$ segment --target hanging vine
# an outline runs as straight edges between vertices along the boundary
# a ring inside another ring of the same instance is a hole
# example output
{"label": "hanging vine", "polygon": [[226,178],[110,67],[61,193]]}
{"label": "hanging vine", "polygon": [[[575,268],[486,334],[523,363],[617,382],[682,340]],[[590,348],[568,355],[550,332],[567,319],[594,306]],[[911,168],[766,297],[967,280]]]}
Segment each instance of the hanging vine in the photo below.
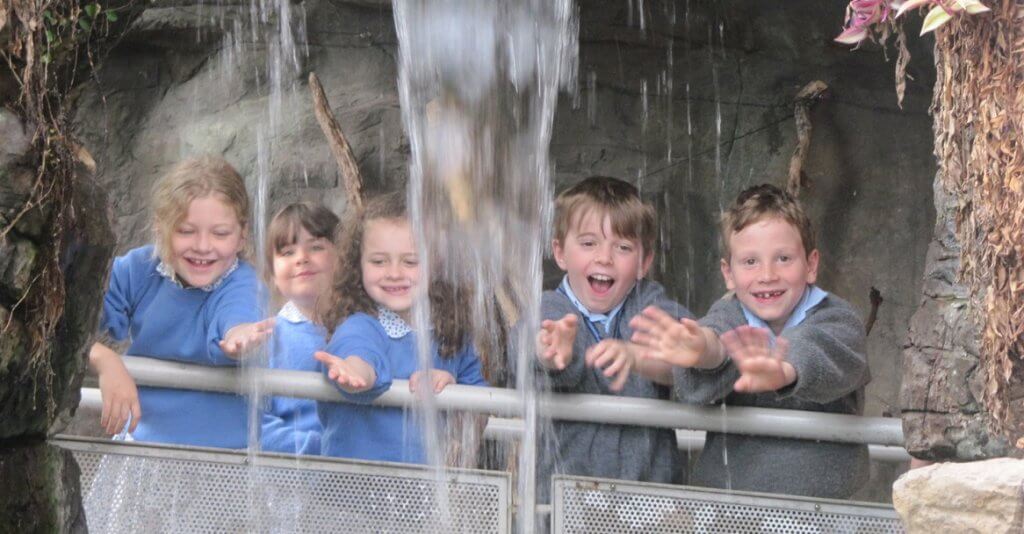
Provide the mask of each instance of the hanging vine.
{"label": "hanging vine", "polygon": [[[23,217],[33,212],[43,214],[45,235],[37,244],[40,248],[37,262],[28,285],[10,308],[10,316],[25,325],[29,336],[28,369],[34,378],[32,385],[52,391],[54,356],[48,348],[64,311],[65,287],[61,259],[66,231],[75,224],[71,196],[77,166],[95,167],[90,155],[75,139],[71,129],[72,102],[69,96],[82,77],[94,71],[96,53],[110,43],[124,25],[118,22],[132,9],[131,0],[120,0],[115,6],[69,0],[0,0],[0,88],[9,89],[0,94],[0,104],[12,111],[21,119],[31,137],[30,159],[34,174],[32,190],[24,205],[0,226],[0,240],[17,231]],[[12,322],[0,323],[0,336],[7,335]],[[55,407],[45,406],[51,416]]]}
{"label": "hanging vine", "polygon": [[944,187],[959,199],[956,211],[957,236],[961,247],[961,279],[973,291],[976,319],[981,326],[981,361],[986,374],[985,403],[1000,430],[1022,447],[1024,434],[1024,355],[1024,90],[1024,1],[1002,0],[994,5],[990,16],[957,19],[936,34],[937,79],[932,111],[934,116],[935,148]]}

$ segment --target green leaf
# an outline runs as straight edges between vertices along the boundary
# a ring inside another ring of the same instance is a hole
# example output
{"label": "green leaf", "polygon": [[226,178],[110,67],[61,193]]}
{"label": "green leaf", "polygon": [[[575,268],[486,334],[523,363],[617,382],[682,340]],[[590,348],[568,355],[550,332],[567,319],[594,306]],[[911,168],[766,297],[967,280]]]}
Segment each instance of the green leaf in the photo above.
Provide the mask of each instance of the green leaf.
{"label": "green leaf", "polygon": [[923,35],[936,29],[946,23],[951,19],[951,15],[940,5],[932,8],[925,18],[922,26],[921,35]]}
{"label": "green leaf", "polygon": [[107,10],[109,11],[105,11],[106,19],[110,22],[115,22],[118,20],[118,16],[116,12]]}
{"label": "green leaf", "polygon": [[45,29],[45,34],[47,43],[49,44],[55,41],[56,37],[53,31],[49,29]]}
{"label": "green leaf", "polygon": [[84,18],[80,18],[79,20],[78,18],[78,24],[83,30],[87,31],[87,32],[91,30],[92,24],[88,19]]}
{"label": "green leaf", "polygon": [[49,52],[44,52],[46,53],[41,54],[40,58],[43,64],[49,64],[51,60],[51,56]]}
{"label": "green leaf", "polygon": [[45,21],[52,25],[53,25],[57,23],[57,21],[53,14],[51,10],[46,10],[43,12],[43,16],[45,20]]}
{"label": "green leaf", "polygon": [[100,7],[98,3],[94,3],[85,6],[85,11],[88,16],[92,18],[96,17],[100,10]]}

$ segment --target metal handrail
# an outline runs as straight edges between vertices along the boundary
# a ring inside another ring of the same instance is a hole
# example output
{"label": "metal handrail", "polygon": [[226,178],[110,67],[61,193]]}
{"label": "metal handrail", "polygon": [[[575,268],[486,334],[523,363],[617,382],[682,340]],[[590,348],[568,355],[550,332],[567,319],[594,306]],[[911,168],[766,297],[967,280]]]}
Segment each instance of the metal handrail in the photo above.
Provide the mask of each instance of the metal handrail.
{"label": "metal handrail", "polygon": [[[777,409],[730,406],[726,409],[662,400],[590,394],[542,394],[537,397],[540,413],[552,419],[659,427],[901,447],[903,443],[902,425],[900,419]],[[123,361],[138,385],[207,391],[245,393],[253,384],[264,395],[313,399],[318,401],[345,402],[339,391],[319,373],[257,368],[212,367],[134,356],[124,356]],[[515,390],[489,387],[451,385],[435,397],[439,409],[482,413],[506,417],[518,417],[524,412],[524,401]],[[413,405],[416,401],[405,380],[394,380],[391,388],[374,401],[374,405],[404,407]]]}

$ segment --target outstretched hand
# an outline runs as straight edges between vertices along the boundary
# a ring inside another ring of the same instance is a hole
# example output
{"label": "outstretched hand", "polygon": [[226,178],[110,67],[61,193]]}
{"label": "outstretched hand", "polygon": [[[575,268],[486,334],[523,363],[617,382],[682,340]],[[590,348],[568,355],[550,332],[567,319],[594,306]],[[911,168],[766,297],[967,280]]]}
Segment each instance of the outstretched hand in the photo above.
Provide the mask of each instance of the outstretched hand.
{"label": "outstretched hand", "polygon": [[240,324],[229,329],[224,338],[218,343],[221,349],[229,358],[238,359],[247,351],[258,346],[272,335],[276,319],[272,317],[258,322]]}
{"label": "outstretched hand", "polygon": [[631,372],[636,364],[636,346],[618,339],[605,339],[592,346],[585,353],[585,364],[602,370],[603,375],[607,378],[615,377],[609,386],[611,391],[617,392],[622,390]]}
{"label": "outstretched hand", "polygon": [[107,434],[114,435],[122,431],[130,420],[130,425],[126,431],[133,432],[137,426],[142,414],[136,385],[133,379],[128,373],[123,364],[110,366],[99,374],[99,388],[101,393],[102,405],[100,424]]}
{"label": "outstretched hand", "polygon": [[756,393],[779,390],[795,382],[797,377],[795,367],[785,359],[790,345],[787,340],[778,336],[773,347],[768,330],[747,326],[741,326],[722,335],[721,340],[741,375],[734,385],[734,391],[746,393]]}
{"label": "outstretched hand", "polygon": [[701,327],[693,320],[685,318],[678,321],[664,311],[654,306],[649,306],[629,322],[634,331],[631,341],[640,347],[639,357],[663,362],[680,367],[708,367],[707,357],[708,341]]}
{"label": "outstretched hand", "polygon": [[546,320],[542,321],[537,340],[538,347],[537,352],[539,361],[546,369],[557,370],[564,370],[572,359],[573,355],[573,346],[576,336],[578,319],[575,314],[570,313],[557,320]]}
{"label": "outstretched hand", "polygon": [[421,371],[417,371],[412,374],[409,379],[409,390],[414,393],[418,391],[428,392],[421,383],[427,382],[426,387],[435,394],[439,394],[446,386],[457,383],[455,377],[450,373],[446,371],[437,369],[429,369],[429,378],[424,378],[427,372]]}
{"label": "outstretched hand", "polygon": [[328,378],[337,383],[340,388],[349,393],[359,393],[369,390],[372,386],[376,379],[376,373],[369,364],[357,356],[350,356],[346,358],[342,358],[323,351],[318,351],[313,354],[315,359],[325,365]]}

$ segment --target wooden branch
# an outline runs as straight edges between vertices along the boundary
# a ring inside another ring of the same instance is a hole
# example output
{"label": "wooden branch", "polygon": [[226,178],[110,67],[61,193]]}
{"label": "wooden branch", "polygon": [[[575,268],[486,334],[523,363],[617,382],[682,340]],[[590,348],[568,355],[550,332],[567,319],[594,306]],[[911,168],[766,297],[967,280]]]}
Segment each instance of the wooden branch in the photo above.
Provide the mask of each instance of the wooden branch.
{"label": "wooden branch", "polygon": [[322,86],[315,73],[311,72],[309,76],[309,85],[313,97],[315,116],[325,135],[341,172],[346,190],[349,206],[357,210],[362,210],[363,206],[362,190],[363,180],[351,147],[334,117]]}
{"label": "wooden branch", "polygon": [[802,181],[802,168],[810,143],[812,128],[809,112],[811,107],[822,98],[828,89],[828,85],[821,81],[813,81],[804,86],[796,96],[794,113],[797,132],[797,145],[790,162],[789,173],[786,191],[795,198],[798,197]]}
{"label": "wooden branch", "polygon": [[872,286],[870,290],[869,298],[871,307],[869,313],[865,326],[866,336],[869,335],[876,321],[879,307],[884,301],[879,290]]}

